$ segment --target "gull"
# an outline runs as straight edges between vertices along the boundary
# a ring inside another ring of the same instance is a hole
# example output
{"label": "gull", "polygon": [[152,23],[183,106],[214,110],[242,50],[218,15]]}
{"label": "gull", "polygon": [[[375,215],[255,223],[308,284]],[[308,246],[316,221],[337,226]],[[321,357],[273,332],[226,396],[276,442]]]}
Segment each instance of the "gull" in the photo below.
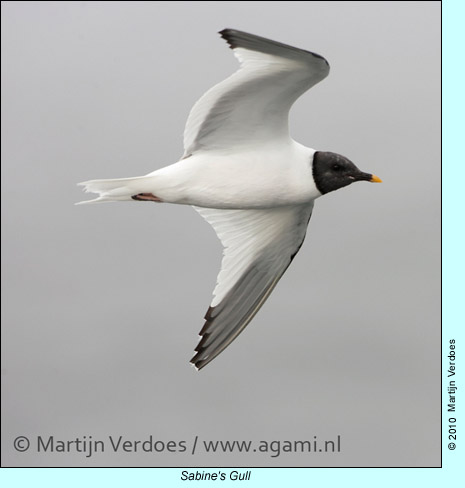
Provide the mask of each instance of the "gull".
{"label": "gull", "polygon": [[240,64],[240,68],[232,75],[206,92],[195,104],[188,117],[184,133],[184,154],[179,161],[141,177],[93,180],[80,183],[86,192],[98,193],[97,199],[78,203],[117,201],[146,201],[192,205],[215,230],[224,248],[221,266],[211,304],[205,316],[205,323],[199,334],[201,338],[191,362],[199,371],[221,353],[244,329],[262,306],[302,246],[315,201],[318,197],[358,181],[382,182],[377,176],[361,171],[346,157],[328,151],[317,151],[299,144],[290,137],[288,119],[290,109],[297,98],[328,75],[330,66],[322,56],[255,35],[232,29],[224,29],[218,33],[226,40]]}

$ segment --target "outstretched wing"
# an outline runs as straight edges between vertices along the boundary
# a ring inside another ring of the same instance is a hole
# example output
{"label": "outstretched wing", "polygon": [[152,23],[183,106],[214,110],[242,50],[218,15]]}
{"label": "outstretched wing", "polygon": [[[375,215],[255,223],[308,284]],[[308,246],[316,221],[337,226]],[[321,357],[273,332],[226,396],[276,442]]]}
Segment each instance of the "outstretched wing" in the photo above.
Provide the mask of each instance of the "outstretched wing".
{"label": "outstretched wing", "polygon": [[184,158],[200,150],[218,150],[234,144],[235,148],[251,144],[256,145],[266,141],[289,138],[288,113],[295,100],[308,89],[326,77],[329,72],[329,65],[325,59],[319,55],[247,33],[231,29],[225,29],[219,33],[229,44],[241,64],[240,69],[231,76],[206,92],[194,106],[188,118],[184,134]]}
{"label": "outstretched wing", "polygon": [[298,251],[303,242],[313,206],[313,202],[302,206],[282,207],[271,209],[247,210],[222,210],[195,207],[198,212],[213,226],[224,247],[223,259],[212,302],[205,317],[206,321],[200,333],[201,339],[196,349],[196,353],[191,361],[197,369],[201,369],[225,349],[249,323],[268,297]]}

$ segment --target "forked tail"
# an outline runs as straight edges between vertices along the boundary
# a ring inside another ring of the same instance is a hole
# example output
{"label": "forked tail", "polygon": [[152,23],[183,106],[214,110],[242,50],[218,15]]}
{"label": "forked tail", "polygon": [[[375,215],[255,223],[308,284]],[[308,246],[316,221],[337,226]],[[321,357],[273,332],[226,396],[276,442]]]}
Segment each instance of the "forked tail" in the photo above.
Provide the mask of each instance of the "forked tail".
{"label": "forked tail", "polygon": [[134,195],[147,191],[145,188],[144,180],[147,181],[147,177],[143,176],[142,177],[111,179],[104,179],[94,180],[78,183],[78,186],[83,186],[86,193],[97,193],[98,197],[92,200],[78,202],[77,204],[83,204],[103,202],[126,201],[130,201]]}

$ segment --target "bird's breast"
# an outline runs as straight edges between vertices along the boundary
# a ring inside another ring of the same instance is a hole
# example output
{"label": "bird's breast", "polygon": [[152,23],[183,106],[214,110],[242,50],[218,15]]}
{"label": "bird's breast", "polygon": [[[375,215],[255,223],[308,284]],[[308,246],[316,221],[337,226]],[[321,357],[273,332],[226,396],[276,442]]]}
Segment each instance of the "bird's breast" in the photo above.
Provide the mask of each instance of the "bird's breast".
{"label": "bird's breast", "polygon": [[267,153],[257,152],[249,152],[242,154],[229,155],[221,154],[206,154],[191,158],[180,163],[188,165],[185,169],[186,175],[184,191],[189,204],[215,208],[265,208],[301,204],[311,201],[320,195],[313,181],[310,158],[297,157],[293,152],[287,152],[271,151]]}

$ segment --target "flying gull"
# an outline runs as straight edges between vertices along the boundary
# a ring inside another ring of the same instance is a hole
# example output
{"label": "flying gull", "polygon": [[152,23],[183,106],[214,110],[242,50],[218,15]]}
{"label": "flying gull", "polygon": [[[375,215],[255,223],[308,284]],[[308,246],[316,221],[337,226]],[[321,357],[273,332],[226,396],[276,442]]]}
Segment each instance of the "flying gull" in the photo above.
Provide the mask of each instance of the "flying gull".
{"label": "flying gull", "polygon": [[357,181],[382,182],[378,177],[361,171],[346,157],[330,152],[313,150],[298,143],[289,136],[288,117],[290,108],[299,96],[326,77],[329,72],[329,63],[320,55],[237,30],[225,29],[220,32],[241,64],[239,70],[204,94],[191,110],[184,132],[184,156],[177,162],[141,177],[93,180],[80,183],[86,192],[99,193],[96,199],[79,203],[114,201],[146,201],[191,205],[212,225],[224,247],[222,262],[211,304],[205,316],[205,323],[200,332],[201,339],[190,362],[199,370],[221,353],[246,327],[264,303],[301,247],[316,198]]}

